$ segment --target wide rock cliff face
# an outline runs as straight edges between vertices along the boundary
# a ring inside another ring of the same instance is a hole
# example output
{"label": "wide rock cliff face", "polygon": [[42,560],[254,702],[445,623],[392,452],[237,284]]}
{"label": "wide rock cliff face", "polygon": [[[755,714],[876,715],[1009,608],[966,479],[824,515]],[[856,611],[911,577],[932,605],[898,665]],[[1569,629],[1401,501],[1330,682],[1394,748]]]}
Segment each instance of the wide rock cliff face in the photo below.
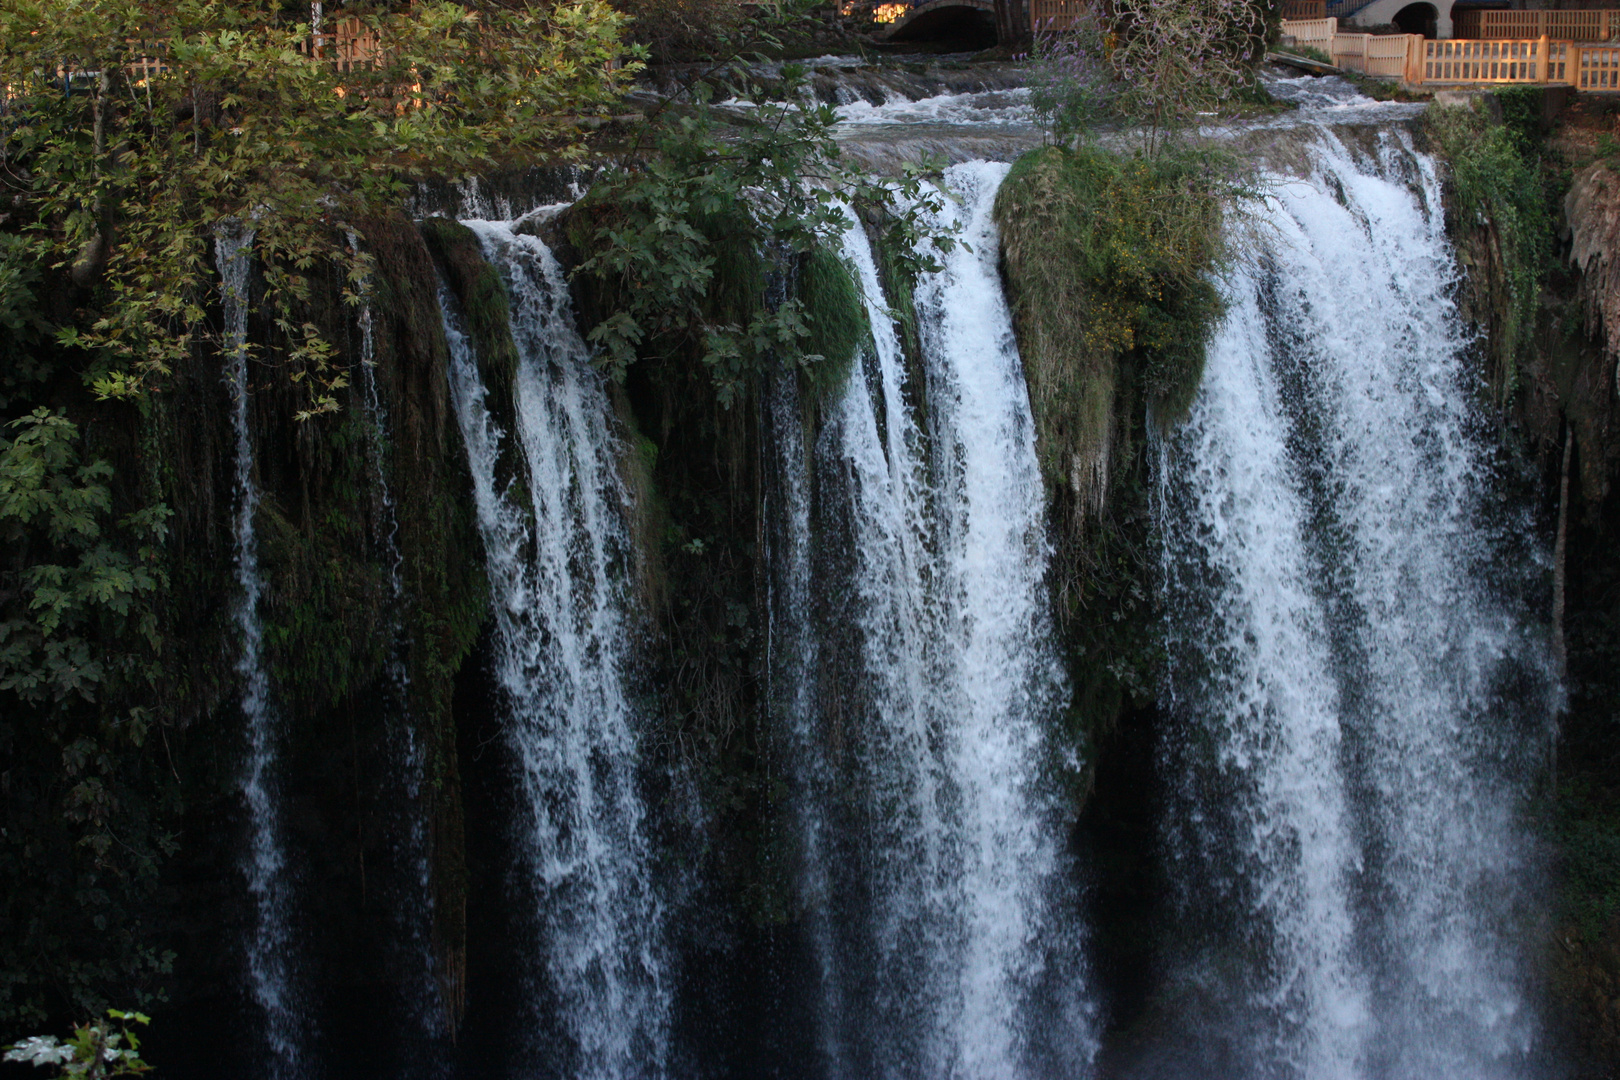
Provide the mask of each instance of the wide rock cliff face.
{"label": "wide rock cliff face", "polygon": [[[412,1043],[451,1035],[465,995],[467,877],[457,728],[451,712],[456,677],[473,646],[487,608],[482,559],[470,516],[465,458],[447,400],[446,350],[437,312],[438,272],[415,224],[401,218],[366,222],[364,236],[380,267],[365,312],[369,330],[328,289],[329,307],[309,314],[342,346],[355,374],[339,414],[299,422],[297,394],[270,371],[273,349],[250,372],[250,425],[262,498],[256,522],[266,589],[261,607],[283,751],[288,850],[299,896],[297,981],[333,1002],[326,1036],[333,1046],[387,1053],[387,1048],[355,1034],[375,1019],[371,1009],[339,1006],[398,994],[402,970],[421,963],[386,941],[424,868],[432,901],[426,942],[449,1030],[426,1031]],[[178,1076],[241,1052],[238,1015],[239,943],[251,917],[235,887],[242,830],[239,790],[242,748],[236,698],[220,677],[231,670],[229,484],[219,473],[229,460],[231,432],[198,417],[228,417],[227,391],[212,357],[199,355],[160,409],[147,441],[163,459],[167,501],[179,510],[171,540],[175,587],[166,620],[178,676],[165,704],[181,721],[170,737],[184,811],[178,830],[182,842],[159,907],[146,914],[176,954],[169,1028],[159,1034],[159,1048]],[[397,758],[402,738],[418,747],[422,776],[405,791]],[[409,864],[407,833],[425,830],[426,867]],[[272,328],[254,325],[249,337],[274,341]]]}
{"label": "wide rock cliff face", "polygon": [[1564,587],[1568,706],[1562,721],[1549,826],[1555,846],[1560,883],[1555,945],[1548,958],[1573,1057],[1582,1076],[1610,1076],[1620,1064],[1620,789],[1615,770],[1620,750],[1614,703],[1620,699],[1620,641],[1615,607],[1620,598],[1620,500],[1613,497],[1620,464],[1620,176],[1600,161],[1577,170],[1563,202],[1558,255],[1562,266],[1550,274],[1541,298],[1540,321],[1508,419],[1519,435],[1508,443],[1521,448],[1536,475],[1548,534],[1564,534],[1563,554],[1554,570]]}
{"label": "wide rock cliff face", "polygon": [[1620,177],[1601,163],[1578,172],[1564,203],[1569,245],[1568,264],[1576,279],[1585,339],[1572,342],[1567,353],[1544,373],[1575,432],[1576,445],[1582,456],[1579,477],[1584,501],[1593,509],[1604,504],[1620,463],[1620,397],[1616,393],[1616,363],[1620,361]]}

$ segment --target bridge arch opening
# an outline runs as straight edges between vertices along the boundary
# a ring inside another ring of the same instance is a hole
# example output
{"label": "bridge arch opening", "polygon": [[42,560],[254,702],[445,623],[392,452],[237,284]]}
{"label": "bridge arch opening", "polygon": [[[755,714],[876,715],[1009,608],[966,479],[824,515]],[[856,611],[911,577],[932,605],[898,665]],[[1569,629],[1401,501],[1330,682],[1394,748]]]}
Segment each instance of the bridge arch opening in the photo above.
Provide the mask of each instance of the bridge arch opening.
{"label": "bridge arch opening", "polygon": [[888,35],[888,40],[895,42],[923,42],[955,52],[980,51],[997,45],[996,23],[993,12],[976,6],[941,4],[918,11],[907,18]]}
{"label": "bridge arch opening", "polygon": [[1392,20],[1402,33],[1419,34],[1431,39],[1438,36],[1438,27],[1439,11],[1435,5],[1425,2],[1411,3],[1400,9],[1394,16]]}

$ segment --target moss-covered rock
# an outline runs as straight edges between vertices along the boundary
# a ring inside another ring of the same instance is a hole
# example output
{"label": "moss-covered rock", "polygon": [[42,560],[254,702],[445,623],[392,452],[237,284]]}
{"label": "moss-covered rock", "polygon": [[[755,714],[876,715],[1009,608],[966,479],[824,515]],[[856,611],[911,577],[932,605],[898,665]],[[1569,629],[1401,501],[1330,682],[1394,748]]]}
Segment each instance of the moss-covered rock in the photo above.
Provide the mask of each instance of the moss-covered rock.
{"label": "moss-covered rock", "polygon": [[998,194],[995,211],[1003,242],[1005,270],[1037,428],[1038,451],[1047,480],[1079,519],[1102,512],[1114,470],[1127,468],[1134,413],[1145,406],[1160,424],[1174,423],[1190,405],[1202,374],[1205,345],[1223,311],[1211,274],[1222,251],[1223,175],[1218,158],[1185,152],[1129,157],[1092,147],[1044,147],[1017,161]]}
{"label": "moss-covered rock", "polygon": [[1094,147],[1044,147],[1020,158],[1001,187],[994,210],[1003,241],[1004,271],[1036,426],[1037,451],[1050,496],[1054,550],[1051,581],[1074,693],[1063,734],[1081,767],[1068,781],[1078,806],[1089,794],[1097,750],[1127,710],[1151,708],[1160,653],[1152,603],[1151,470],[1142,452],[1149,422],[1167,427],[1186,414],[1202,376],[1206,344],[1224,311],[1212,278],[1223,254],[1222,229],[1229,170],[1222,158],[1173,150],[1156,157],[1123,156]]}
{"label": "moss-covered rock", "polygon": [[805,381],[816,397],[823,397],[843,386],[861,350],[870,340],[871,328],[859,287],[851,269],[839,253],[819,244],[801,258],[797,278],[798,299],[805,307],[810,334],[803,344],[804,352],[822,359],[803,368]]}

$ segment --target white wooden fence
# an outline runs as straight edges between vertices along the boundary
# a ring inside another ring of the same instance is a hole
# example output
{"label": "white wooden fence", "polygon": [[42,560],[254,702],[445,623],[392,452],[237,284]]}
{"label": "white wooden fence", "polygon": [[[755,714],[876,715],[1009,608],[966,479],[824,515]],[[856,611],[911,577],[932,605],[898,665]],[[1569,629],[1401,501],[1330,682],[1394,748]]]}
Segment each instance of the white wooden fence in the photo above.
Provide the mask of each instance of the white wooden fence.
{"label": "white wooden fence", "polygon": [[[1313,48],[1330,56],[1335,66],[1370,75],[1398,78],[1410,85],[1568,85],[1580,90],[1620,90],[1620,45],[1600,45],[1542,37],[1519,39],[1463,39],[1431,40],[1418,35],[1375,35],[1338,32],[1336,19],[1283,21],[1283,34],[1292,36],[1299,46]],[[1514,15],[1561,14],[1557,12],[1507,12]],[[1562,14],[1602,14],[1590,12],[1571,12]]]}

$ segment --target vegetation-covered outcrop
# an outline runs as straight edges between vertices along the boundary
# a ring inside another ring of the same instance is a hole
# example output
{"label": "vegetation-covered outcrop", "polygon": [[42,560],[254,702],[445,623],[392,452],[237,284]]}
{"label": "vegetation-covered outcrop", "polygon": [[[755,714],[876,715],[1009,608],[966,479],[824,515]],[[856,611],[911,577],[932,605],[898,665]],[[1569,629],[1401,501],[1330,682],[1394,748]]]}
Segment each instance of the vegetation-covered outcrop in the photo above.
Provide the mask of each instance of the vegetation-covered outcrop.
{"label": "vegetation-covered outcrop", "polygon": [[1612,496],[1620,458],[1612,288],[1620,188],[1611,169],[1613,107],[1590,98],[1568,103],[1553,91],[1503,90],[1469,108],[1431,108],[1426,127],[1446,167],[1447,225],[1465,272],[1458,291],[1462,314],[1481,330],[1482,394],[1500,421],[1506,476],[1521,478],[1540,495],[1540,522],[1552,543],[1554,649],[1565,666],[1567,693],[1548,796],[1538,810],[1554,855],[1558,887],[1554,939],[1544,944],[1567,1049],[1581,1075],[1609,1075],[1620,1061],[1620,833],[1620,792],[1613,780],[1620,750],[1613,703],[1620,699],[1620,641],[1614,615],[1620,584],[1613,567],[1620,536],[1620,508]]}
{"label": "vegetation-covered outcrop", "polygon": [[[1179,147],[1152,154],[1123,154],[1084,144],[1075,149],[1053,146],[1030,152],[1016,163],[997,196],[996,215],[1003,243],[1004,270],[1037,429],[1037,450],[1047,483],[1054,548],[1052,584],[1075,692],[1068,736],[1086,750],[1080,758],[1094,767],[1098,740],[1110,738],[1124,710],[1148,708],[1157,689],[1149,494],[1152,468],[1144,456],[1153,425],[1165,430],[1183,418],[1201,379],[1205,347],[1224,310],[1213,277],[1224,253],[1223,222],[1231,192],[1231,164],[1217,155]],[[1076,794],[1082,801],[1092,778],[1087,772]]]}

